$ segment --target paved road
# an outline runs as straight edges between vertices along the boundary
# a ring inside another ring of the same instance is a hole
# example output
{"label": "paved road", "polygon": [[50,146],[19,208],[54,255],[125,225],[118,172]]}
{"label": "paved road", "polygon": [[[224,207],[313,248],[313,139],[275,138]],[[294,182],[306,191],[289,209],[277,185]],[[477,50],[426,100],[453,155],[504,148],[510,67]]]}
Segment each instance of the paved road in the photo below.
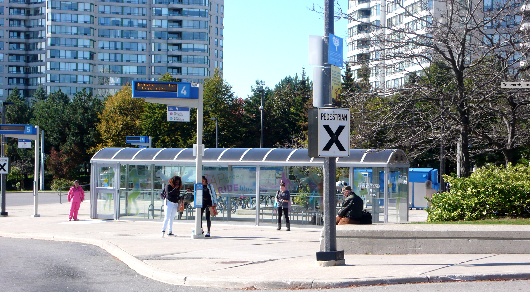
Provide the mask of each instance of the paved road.
{"label": "paved road", "polygon": [[[0,290],[12,292],[25,291],[115,291],[191,291],[225,292],[229,290],[216,288],[180,286],[162,283],[139,275],[124,264],[101,249],[95,246],[77,243],[5,238],[0,238]],[[391,292],[416,291],[426,292],[433,291],[451,292],[458,291],[479,291],[483,292],[516,291],[527,291],[530,286],[530,281],[481,281],[479,282],[465,282],[370,286],[314,290],[310,288],[306,291],[327,291],[378,292],[382,291]],[[284,290],[266,290],[270,291],[286,291]]]}
{"label": "paved road", "polygon": [[[9,214],[9,208],[16,206],[24,206],[29,204],[33,204],[34,200],[33,192],[10,192],[6,194],[6,210]],[[52,204],[59,203],[59,196],[57,192],[46,191],[44,192],[39,192],[38,199],[38,204]],[[67,195],[67,190],[62,192],[61,200],[63,204],[68,204]],[[85,192],[86,196],[89,196],[89,192]]]}
{"label": "paved road", "polygon": [[[194,287],[182,287],[159,282],[140,275],[102,249],[91,245],[77,243],[21,239],[4,238],[0,237],[0,291],[48,291],[52,292],[63,291],[199,291]],[[208,289],[208,291],[224,291],[220,289]]]}

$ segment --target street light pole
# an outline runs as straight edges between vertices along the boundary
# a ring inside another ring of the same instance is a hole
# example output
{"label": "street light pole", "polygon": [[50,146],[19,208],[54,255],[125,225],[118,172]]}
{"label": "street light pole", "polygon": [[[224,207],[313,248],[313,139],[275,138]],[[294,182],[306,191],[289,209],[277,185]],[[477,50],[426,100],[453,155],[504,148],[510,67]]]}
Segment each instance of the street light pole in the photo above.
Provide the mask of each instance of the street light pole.
{"label": "street light pole", "polygon": [[446,191],[446,187],[445,185],[443,176],[445,172],[445,161],[444,157],[445,155],[444,142],[444,138],[443,136],[445,131],[444,110],[444,102],[442,98],[441,103],[441,124],[440,145],[440,169],[439,173],[440,177],[439,181],[440,185],[440,189],[441,193]]}
{"label": "street light pole", "polygon": [[212,117],[214,118],[210,118],[210,120],[215,120],[216,130],[216,147],[214,148],[218,148],[218,118],[216,117]]}
{"label": "street light pole", "polygon": [[263,104],[264,100],[264,89],[265,88],[261,87],[257,90],[261,92],[261,105],[259,108],[261,115],[261,133],[260,144],[260,148],[263,148],[264,137],[263,136],[263,112],[264,108]]}
{"label": "street light pole", "polygon": [[[0,215],[3,216],[7,216],[9,212],[6,212],[6,175],[2,174],[0,179],[1,185],[1,211]],[[5,143],[6,143],[5,139],[5,135],[2,134],[0,137],[0,151],[1,157],[5,157]],[[1,120],[2,124],[5,124],[5,115],[6,105],[11,105],[14,103],[10,102],[2,102],[2,115]]]}

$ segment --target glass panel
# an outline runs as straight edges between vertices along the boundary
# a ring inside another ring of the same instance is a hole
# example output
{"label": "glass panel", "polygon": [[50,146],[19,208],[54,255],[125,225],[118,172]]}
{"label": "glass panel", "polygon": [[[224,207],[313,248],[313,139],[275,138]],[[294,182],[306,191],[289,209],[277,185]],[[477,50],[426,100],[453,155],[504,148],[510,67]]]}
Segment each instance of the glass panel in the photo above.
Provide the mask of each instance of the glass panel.
{"label": "glass panel", "polygon": [[103,166],[104,167],[99,167],[97,182],[97,187],[115,188],[114,176],[115,177],[114,167],[109,167]]}
{"label": "glass panel", "polygon": [[408,218],[408,168],[391,168],[389,176],[389,211],[388,222],[406,222]]}
{"label": "glass panel", "polygon": [[355,193],[363,199],[365,207],[372,215],[373,221],[375,223],[384,221],[384,189],[379,182],[384,176],[383,168],[354,168],[353,179],[353,184],[352,188]]}
{"label": "glass panel", "polygon": [[97,195],[97,212],[98,218],[103,219],[112,219],[114,214],[114,207],[113,192],[111,191],[100,191]]}

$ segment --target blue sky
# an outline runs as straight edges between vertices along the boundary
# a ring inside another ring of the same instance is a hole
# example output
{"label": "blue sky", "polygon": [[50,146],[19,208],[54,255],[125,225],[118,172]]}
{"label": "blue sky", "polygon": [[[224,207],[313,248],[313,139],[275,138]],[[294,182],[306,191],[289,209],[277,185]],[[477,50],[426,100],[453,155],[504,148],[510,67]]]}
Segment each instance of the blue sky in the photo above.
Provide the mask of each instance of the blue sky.
{"label": "blue sky", "polygon": [[[324,15],[309,10],[314,4],[317,11],[323,11],[325,0],[225,0],[224,39],[224,80],[231,85],[233,90],[238,97],[245,98],[251,93],[251,89],[255,84],[256,80],[263,80],[268,88],[272,88],[287,76],[301,75],[303,67],[312,81],[313,66],[308,65],[308,45],[309,35],[324,35]],[[335,21],[335,34],[345,40],[347,36],[347,20]],[[335,3],[340,5],[343,10],[347,10],[347,0],[335,0]],[[346,58],[347,47],[344,42],[344,58]]]}

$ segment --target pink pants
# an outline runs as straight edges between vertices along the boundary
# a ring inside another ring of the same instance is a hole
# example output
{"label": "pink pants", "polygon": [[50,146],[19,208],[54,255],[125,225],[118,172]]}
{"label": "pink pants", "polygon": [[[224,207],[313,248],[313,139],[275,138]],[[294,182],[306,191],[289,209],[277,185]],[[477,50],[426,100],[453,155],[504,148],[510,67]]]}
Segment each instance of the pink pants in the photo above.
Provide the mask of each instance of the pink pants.
{"label": "pink pants", "polygon": [[69,217],[69,219],[72,219],[77,220],[77,217],[81,202],[73,202],[72,200],[71,205],[71,207]]}

